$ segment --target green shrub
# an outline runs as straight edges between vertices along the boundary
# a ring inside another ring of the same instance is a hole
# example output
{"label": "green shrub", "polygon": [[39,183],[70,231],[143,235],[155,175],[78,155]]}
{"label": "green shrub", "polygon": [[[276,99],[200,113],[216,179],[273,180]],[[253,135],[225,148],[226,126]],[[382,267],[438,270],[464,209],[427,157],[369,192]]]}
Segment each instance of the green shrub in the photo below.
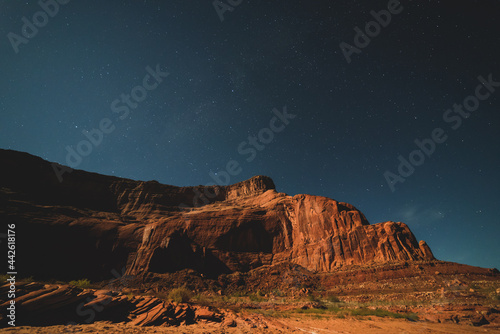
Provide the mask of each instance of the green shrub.
{"label": "green shrub", "polygon": [[194,300],[195,303],[204,306],[208,306],[212,304],[213,300],[205,295],[201,293],[199,293],[195,295],[190,299]]}
{"label": "green shrub", "polygon": [[232,293],[229,296],[231,297],[240,298],[245,296],[245,293],[241,291],[236,291]]}
{"label": "green shrub", "polygon": [[358,308],[360,309],[356,309],[350,310],[351,317],[352,316],[371,316],[369,315],[380,317],[402,318],[408,318],[405,315],[388,311],[388,310],[378,308],[374,310],[366,308]]}
{"label": "green shrub", "polygon": [[91,283],[90,280],[86,279],[81,279],[79,280],[74,280],[69,282],[69,285],[74,286],[81,289],[85,289],[90,288]]}
{"label": "green shrub", "polygon": [[338,303],[342,301],[338,298],[339,297],[334,296],[330,296],[326,299],[330,302],[333,303]]}
{"label": "green shrub", "polygon": [[192,297],[192,294],[190,290],[189,290],[185,287],[178,287],[180,288],[175,288],[169,291],[167,298],[171,300],[178,303],[184,303],[189,302]]}
{"label": "green shrub", "polygon": [[258,293],[252,294],[251,294],[248,296],[251,301],[256,302],[260,302],[264,300],[264,298],[260,295],[259,291]]}
{"label": "green shrub", "polygon": [[328,310],[320,308],[309,308],[305,309],[299,308],[300,309],[296,309],[297,314],[298,313],[307,314],[324,314],[328,312]]}

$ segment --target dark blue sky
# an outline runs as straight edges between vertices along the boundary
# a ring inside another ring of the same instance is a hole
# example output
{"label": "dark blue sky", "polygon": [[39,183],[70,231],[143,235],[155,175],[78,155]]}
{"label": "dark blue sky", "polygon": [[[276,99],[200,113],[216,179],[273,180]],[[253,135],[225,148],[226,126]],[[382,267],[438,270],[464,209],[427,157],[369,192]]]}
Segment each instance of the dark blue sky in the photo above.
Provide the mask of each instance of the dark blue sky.
{"label": "dark blue sky", "polygon": [[[240,167],[231,166],[230,184],[261,174],[273,177],[278,190],[292,195],[302,193],[320,195],[351,203],[363,211],[371,223],[389,220],[406,222],[418,238],[427,241],[438,259],[500,269],[499,167],[500,88],[482,86],[478,91],[483,100],[474,98],[480,77],[500,82],[500,38],[498,25],[499,1],[403,1],[393,8],[390,24],[372,31],[370,43],[364,47],[362,40],[348,62],[339,45],[343,42],[355,47],[355,26],[364,31],[367,23],[375,20],[370,11],[378,12],[391,6],[391,1],[343,1],[337,5],[327,1],[236,1],[220,18],[211,1],[75,1],[46,7],[51,15],[44,15],[37,1],[0,1],[0,50],[0,147],[32,153],[50,161],[67,164],[67,146],[74,150],[86,138],[82,131],[89,131],[98,145],[80,145],[80,150],[89,152],[75,168],[140,180],[153,180],[180,186],[214,183],[211,172],[223,178],[228,161],[237,161]],[[384,175],[387,171],[398,175],[399,155],[408,160],[417,147],[414,141],[429,138],[439,127],[446,139],[428,156],[415,152],[411,157],[418,165],[404,183],[395,182],[393,192]],[[452,109],[466,99],[473,110],[466,119]],[[286,113],[297,116],[283,122],[274,116],[286,106]],[[100,138],[96,131],[100,126],[109,131]],[[151,75],[159,64],[161,74]],[[34,18],[40,27],[31,27]]]}

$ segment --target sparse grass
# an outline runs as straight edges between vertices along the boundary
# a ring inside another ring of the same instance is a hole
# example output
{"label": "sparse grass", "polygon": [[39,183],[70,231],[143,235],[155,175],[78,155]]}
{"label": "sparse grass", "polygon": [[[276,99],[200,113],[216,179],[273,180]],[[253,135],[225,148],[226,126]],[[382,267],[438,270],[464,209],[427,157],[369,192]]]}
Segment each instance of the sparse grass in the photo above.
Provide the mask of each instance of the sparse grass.
{"label": "sparse grass", "polygon": [[[358,317],[361,319],[370,319],[374,317],[383,317],[399,319],[407,319],[411,321],[418,321],[418,316],[413,313],[395,313],[386,309],[394,305],[409,303],[407,300],[390,301],[376,300],[368,302],[342,301],[337,296],[326,293],[322,295],[316,292],[308,296],[303,296],[299,298],[288,298],[279,290],[274,290],[269,293],[269,299],[263,291],[258,290],[254,293],[234,292],[228,295],[222,295],[212,292],[204,292],[193,295],[192,292],[185,287],[181,287],[155,294],[156,297],[175,302],[187,302],[191,301],[199,305],[211,306],[219,308],[225,308],[230,309],[237,313],[244,312],[256,313],[267,317],[278,318],[285,318],[296,317],[300,315],[313,319],[319,319],[327,317],[335,317],[341,319],[352,317]],[[293,303],[299,305],[308,301],[314,302],[318,308],[309,308],[281,309],[280,305],[285,305]],[[133,294],[129,293],[127,296],[129,300],[133,298]],[[274,297],[282,295],[280,299]]]}
{"label": "sparse grass", "polygon": [[336,296],[332,295],[333,296],[328,296],[327,299],[328,302],[333,303],[338,303],[342,301]]}
{"label": "sparse grass", "polygon": [[178,287],[180,288],[175,288],[169,291],[168,295],[167,296],[168,299],[178,303],[186,303],[190,301],[192,297],[192,294],[190,290],[189,290],[185,287]]}
{"label": "sparse grass", "polygon": [[378,309],[359,308],[361,309],[356,309],[350,310],[350,315],[353,316],[373,316],[382,317],[401,318],[406,318],[406,316],[402,314],[398,313],[391,312],[387,310],[376,308]]}
{"label": "sparse grass", "polygon": [[161,292],[157,292],[151,293],[149,294],[155,297],[160,299],[167,300],[169,299],[169,293],[168,293],[164,291],[159,291]]}
{"label": "sparse grass", "polygon": [[[399,313],[388,311],[389,307],[394,306],[418,303],[406,299],[394,300],[373,300],[365,302],[343,301],[332,292],[330,296],[327,292],[321,294],[316,291],[309,295],[296,298],[288,297],[278,289],[267,292],[270,296],[266,298],[266,292],[258,290],[252,293],[236,291],[226,295],[208,291],[193,295],[186,287],[182,287],[153,294],[157,297],[175,302],[187,302],[191,301],[199,305],[230,309],[237,313],[242,311],[260,314],[267,317],[280,318],[288,318],[300,315],[314,319],[318,318],[333,317],[344,319],[350,317],[358,317],[363,320],[375,317],[384,317],[414,321],[418,320],[418,316],[413,313]],[[307,309],[297,308],[305,303],[314,302],[316,307]],[[283,308],[279,305],[291,305],[297,305],[295,309]],[[127,294],[129,299],[133,298],[132,294]]]}
{"label": "sparse grass", "polygon": [[377,309],[361,308],[352,309],[334,306],[323,309],[318,308],[302,309],[295,309],[294,312],[301,314],[308,314],[318,316],[323,316],[334,315],[338,318],[344,319],[346,316],[357,317],[368,317],[372,316],[381,317],[386,317],[400,319],[407,319],[413,321],[418,320],[418,316],[414,313],[406,314],[397,313],[393,312],[383,309],[375,308]]}
{"label": "sparse grass", "polygon": [[214,299],[210,298],[207,296],[201,293],[198,293],[192,297],[193,302],[194,302],[199,305],[205,306],[209,306],[213,304],[215,302]]}
{"label": "sparse grass", "polygon": [[309,295],[308,296],[308,300],[312,302],[321,303],[322,303],[322,302],[319,295],[318,295],[314,293]]}
{"label": "sparse grass", "polygon": [[227,296],[232,297],[238,298],[246,296],[246,294],[244,294],[244,293],[240,291],[237,291]]}
{"label": "sparse grass", "polygon": [[32,276],[24,278],[23,277],[20,281],[22,282],[31,283],[35,281],[34,277]]}
{"label": "sparse grass", "polygon": [[[23,277],[25,278],[16,277],[16,280],[19,282],[23,282],[30,283],[34,281],[33,275],[29,277]],[[2,274],[1,276],[0,274],[0,285],[5,285],[3,284],[7,283],[7,279],[11,277],[11,275]]]}
{"label": "sparse grass", "polygon": [[308,314],[323,314],[330,313],[329,311],[331,310],[327,309],[317,308],[312,308],[304,309],[300,308],[295,310],[295,313]]}
{"label": "sparse grass", "polygon": [[86,289],[91,287],[91,283],[90,280],[86,279],[81,279],[79,280],[74,280],[69,282],[69,285],[74,286],[81,289]]}
{"label": "sparse grass", "polygon": [[278,311],[271,309],[248,309],[250,310],[246,310],[251,313],[258,314],[268,317],[279,318],[288,318],[292,315],[290,314],[292,313],[283,311]]}
{"label": "sparse grass", "polygon": [[256,302],[261,302],[265,300],[264,295],[266,295],[259,290],[257,292],[248,296],[251,301]]}

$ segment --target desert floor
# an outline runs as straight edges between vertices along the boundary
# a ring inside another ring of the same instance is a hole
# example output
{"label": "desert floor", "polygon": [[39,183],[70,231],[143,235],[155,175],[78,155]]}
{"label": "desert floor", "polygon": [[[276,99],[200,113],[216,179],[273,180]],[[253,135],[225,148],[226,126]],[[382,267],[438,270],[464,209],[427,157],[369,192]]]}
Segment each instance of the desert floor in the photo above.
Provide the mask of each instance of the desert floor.
{"label": "desert floor", "polygon": [[260,326],[253,328],[243,321],[237,321],[237,327],[227,327],[220,324],[209,323],[175,327],[140,327],[123,324],[114,324],[107,322],[99,322],[87,325],[65,326],[31,327],[27,326],[23,327],[8,328],[0,329],[0,333],[35,334],[84,333],[107,333],[111,334],[126,333],[143,333],[147,334],[154,333],[191,333],[196,334],[207,333],[226,334],[247,333],[355,333],[405,333],[409,334],[418,333],[448,333],[452,334],[469,333],[500,333],[500,328],[476,327],[467,325],[431,323],[421,321],[413,322],[401,319],[379,318],[375,317],[342,319],[334,318],[315,318],[302,317],[298,318],[283,318],[277,319],[263,318],[259,320],[265,322],[267,329]]}

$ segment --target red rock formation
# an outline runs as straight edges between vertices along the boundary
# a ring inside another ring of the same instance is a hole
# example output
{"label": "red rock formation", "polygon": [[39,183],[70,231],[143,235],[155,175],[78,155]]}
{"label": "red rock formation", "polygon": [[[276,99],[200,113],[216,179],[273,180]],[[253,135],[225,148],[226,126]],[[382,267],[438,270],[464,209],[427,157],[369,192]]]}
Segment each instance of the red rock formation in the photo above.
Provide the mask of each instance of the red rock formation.
{"label": "red rock formation", "polygon": [[[17,325],[51,325],[63,323],[92,323],[98,320],[114,320],[140,326],[191,324],[200,321],[221,322],[223,318],[222,314],[207,307],[178,303],[167,302],[159,298],[148,296],[138,296],[130,297],[122,293],[108,290],[81,289],[65,285],[55,285],[35,283],[20,284],[17,291],[16,308],[25,317],[18,317]],[[2,296],[6,296],[11,284],[0,285]],[[10,301],[1,296],[0,307],[5,308],[10,305]],[[4,326],[5,319],[0,319],[0,324]]]}
{"label": "red rock formation", "polygon": [[143,182],[95,174],[76,170],[65,174],[63,182],[59,182],[50,163],[24,153],[0,150],[3,163],[0,167],[0,220],[17,223],[19,234],[20,261],[26,269],[25,275],[76,278],[87,277],[94,279],[110,277],[110,272],[125,267],[127,274],[136,275],[148,272],[164,273],[189,268],[211,275],[234,271],[244,271],[264,265],[291,262],[315,271],[331,271],[345,265],[435,259],[424,241],[419,244],[407,226],[400,222],[387,222],[370,225],[362,213],[351,205],[324,197],[305,195],[288,196],[276,191],[272,180],[262,175],[230,186],[192,187],[178,187],[161,184],[155,181]]}

